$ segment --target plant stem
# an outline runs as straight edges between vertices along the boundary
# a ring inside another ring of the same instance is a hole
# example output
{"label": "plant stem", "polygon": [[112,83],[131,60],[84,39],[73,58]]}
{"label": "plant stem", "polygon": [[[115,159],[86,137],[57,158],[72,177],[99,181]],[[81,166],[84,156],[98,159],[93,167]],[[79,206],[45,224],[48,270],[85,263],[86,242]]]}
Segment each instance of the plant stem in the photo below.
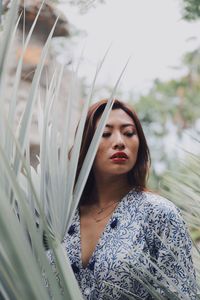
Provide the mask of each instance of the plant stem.
{"label": "plant stem", "polygon": [[61,280],[61,284],[63,289],[63,293],[64,299],[73,300],[83,300],[80,289],[77,282],[70,264],[69,259],[67,256],[66,250],[64,249],[62,244],[58,241],[54,240],[56,241],[53,241],[54,246],[53,249],[55,257],[56,263],[57,271],[59,271],[59,275]]}

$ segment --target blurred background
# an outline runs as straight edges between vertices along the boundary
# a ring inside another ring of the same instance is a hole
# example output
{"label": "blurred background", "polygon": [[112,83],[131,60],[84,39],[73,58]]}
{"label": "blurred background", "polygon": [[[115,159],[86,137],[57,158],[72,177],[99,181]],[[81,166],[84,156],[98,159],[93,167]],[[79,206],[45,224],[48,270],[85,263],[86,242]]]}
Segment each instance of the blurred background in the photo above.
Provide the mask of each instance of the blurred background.
{"label": "blurred background", "polygon": [[[79,118],[82,105],[88,95],[97,66],[108,48],[110,48],[109,52],[98,78],[93,98],[94,102],[102,98],[109,97],[113,87],[130,54],[131,59],[117,92],[116,97],[133,105],[142,122],[152,156],[152,165],[149,184],[151,189],[158,190],[161,180],[165,174],[171,171],[181,171],[181,162],[186,160],[186,151],[200,153],[199,144],[195,140],[200,140],[200,0],[139,0],[81,0],[55,1],[45,2],[29,46],[25,54],[21,85],[19,92],[18,116],[21,116],[36,66],[39,60],[42,48],[55,20],[59,15],[59,19],[52,42],[50,54],[45,67],[40,85],[40,98],[44,100],[47,86],[56,66],[64,64],[64,74],[57,109],[60,116],[60,128],[64,120],[63,108],[66,104],[70,85],[76,67],[80,63],[74,107],[74,114],[72,128],[72,136]],[[14,53],[14,59],[10,64],[8,83],[12,87],[17,63],[22,50],[24,37],[27,33],[42,2],[37,0],[21,1],[19,15],[25,13],[25,18],[21,18]],[[31,138],[31,145],[32,165],[37,164],[36,156],[39,152],[37,125],[37,110],[35,110],[33,121]],[[11,2],[6,0],[1,3],[0,9],[6,12]]]}

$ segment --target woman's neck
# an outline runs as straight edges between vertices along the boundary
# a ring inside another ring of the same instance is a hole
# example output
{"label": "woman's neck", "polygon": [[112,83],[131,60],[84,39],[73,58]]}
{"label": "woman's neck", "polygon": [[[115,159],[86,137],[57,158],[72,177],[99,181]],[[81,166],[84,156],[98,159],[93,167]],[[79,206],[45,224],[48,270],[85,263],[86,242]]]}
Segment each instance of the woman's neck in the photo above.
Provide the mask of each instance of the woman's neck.
{"label": "woman's neck", "polygon": [[127,177],[123,176],[115,176],[117,177],[105,178],[96,178],[95,182],[95,186],[91,194],[90,200],[90,204],[96,203],[94,204],[100,208],[101,208],[109,204],[110,203],[120,201],[124,195],[125,196],[131,189],[131,187],[128,182]]}

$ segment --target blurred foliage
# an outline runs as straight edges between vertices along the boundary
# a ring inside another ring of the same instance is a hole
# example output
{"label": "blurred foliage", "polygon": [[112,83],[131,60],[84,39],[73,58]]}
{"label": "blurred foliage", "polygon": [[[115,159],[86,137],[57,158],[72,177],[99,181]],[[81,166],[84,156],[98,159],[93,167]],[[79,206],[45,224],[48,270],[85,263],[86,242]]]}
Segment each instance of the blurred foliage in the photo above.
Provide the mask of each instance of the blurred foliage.
{"label": "blurred foliage", "polygon": [[[200,47],[184,55],[182,67],[186,69],[185,76],[175,79],[163,82],[158,79],[155,80],[151,89],[147,95],[141,96],[135,104],[135,108],[139,113],[140,118],[142,121],[149,143],[152,155],[152,170],[150,176],[150,187],[154,189],[159,189],[160,181],[162,177],[169,169],[173,170],[177,168],[177,155],[176,151],[170,151],[170,144],[181,145],[185,134],[188,134],[188,130],[192,130],[199,138],[200,130],[198,123],[200,119]],[[200,0],[182,0],[182,14],[184,19],[188,21],[196,20],[200,18]]]}
{"label": "blurred foliage", "polygon": [[103,3],[106,1],[102,0],[69,0],[69,4],[78,6],[80,7],[80,11],[83,12],[85,12],[92,7],[94,7],[99,3]]}
{"label": "blurred foliage", "polygon": [[[199,217],[200,211],[200,188],[199,184],[200,170],[200,154],[194,154],[190,152],[186,152],[184,159],[179,161],[176,165],[176,169],[172,171],[166,173],[161,182],[162,190],[163,195],[166,196],[174,202],[181,210],[187,225],[189,225],[191,230],[192,238],[199,243],[200,239],[200,221]],[[194,140],[199,148],[200,140]]]}
{"label": "blurred foliage", "polygon": [[183,0],[183,4],[182,2],[183,8],[183,16],[185,20],[191,21],[196,20],[200,18],[200,0]]}
{"label": "blurred foliage", "polygon": [[[66,0],[45,0],[45,3],[60,4],[68,4],[74,6],[76,6],[79,10],[80,13],[85,13],[90,9],[97,6],[99,4],[105,3],[106,0]],[[9,0],[0,0],[0,13],[3,8],[3,12],[7,11],[10,6],[11,1]],[[21,0],[21,4],[22,3],[26,0]],[[33,0],[33,4],[34,2],[34,0]],[[42,0],[41,0],[41,4],[42,2]]]}
{"label": "blurred foliage", "polygon": [[[136,110],[140,111],[143,123],[149,126],[150,123],[151,128],[159,137],[168,132],[167,125],[167,121],[171,121],[177,128],[177,132],[181,134],[183,131],[181,130],[188,128],[192,126],[199,116],[200,109],[199,105],[200,87],[200,81],[193,80],[191,74],[190,74],[177,80],[171,80],[167,82],[161,82],[160,80],[156,80],[152,88],[148,94],[140,98],[140,101],[135,104]],[[152,126],[158,122],[162,127]]]}
{"label": "blurred foliage", "polygon": [[200,50],[198,49],[194,51],[186,54],[183,59],[183,66],[186,70],[186,74],[180,78],[167,81],[161,81],[157,78],[154,82],[153,85],[148,94],[142,96],[135,102],[134,107],[137,112],[142,123],[147,137],[152,155],[152,172],[150,178],[150,186],[154,189],[159,189],[160,176],[162,176],[166,170],[176,167],[177,154],[172,147],[182,144],[184,136],[191,129],[198,134],[200,134],[200,129],[197,125],[197,122],[200,118],[200,64]]}
{"label": "blurred foliage", "polygon": [[[79,8],[79,12],[82,13],[86,13],[90,8],[95,7],[96,7],[97,4],[101,3],[105,3],[105,0],[68,0],[67,3],[73,6],[75,6]],[[59,4],[65,4],[66,2],[66,0],[50,0],[51,2]]]}

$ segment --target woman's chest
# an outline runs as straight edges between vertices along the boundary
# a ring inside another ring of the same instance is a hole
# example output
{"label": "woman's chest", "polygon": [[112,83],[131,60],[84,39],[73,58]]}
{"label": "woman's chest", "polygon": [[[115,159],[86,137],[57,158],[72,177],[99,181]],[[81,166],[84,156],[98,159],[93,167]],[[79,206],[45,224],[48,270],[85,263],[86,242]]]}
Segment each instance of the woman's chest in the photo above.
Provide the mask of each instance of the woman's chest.
{"label": "woman's chest", "polygon": [[130,214],[118,215],[114,214],[110,219],[104,229],[103,228],[97,229],[91,228],[84,234],[83,232],[85,247],[88,251],[90,257],[87,264],[83,264],[82,258],[82,248],[81,237],[80,222],[78,219],[74,222],[65,238],[65,246],[70,260],[72,264],[76,265],[77,269],[82,270],[85,266],[89,268],[92,263],[94,271],[98,276],[98,272],[103,277],[109,273],[116,272],[116,270],[124,270],[137,262],[142,253],[148,248],[147,246],[144,225],[141,218],[133,218]]}
{"label": "woman's chest", "polygon": [[81,252],[80,226],[79,222],[73,224],[73,235],[71,231],[66,237],[65,242],[65,246],[74,271],[82,291],[85,296],[89,290],[91,295],[94,297],[85,299],[106,299],[106,295],[112,295],[113,299],[121,299],[121,290],[129,291],[138,289],[138,285],[134,278],[139,265],[143,259],[142,253],[147,249],[147,245],[143,228],[143,223],[140,218],[135,218],[133,221],[132,217],[127,214],[123,216],[115,215],[111,218],[101,236],[90,258],[86,268],[83,267]]}
{"label": "woman's chest", "polygon": [[81,253],[80,253],[82,264],[85,268],[87,266],[99,242],[107,224],[109,219],[108,217],[100,222],[95,222],[92,218],[88,218],[86,215],[86,217],[82,217],[80,220],[80,249]]}

